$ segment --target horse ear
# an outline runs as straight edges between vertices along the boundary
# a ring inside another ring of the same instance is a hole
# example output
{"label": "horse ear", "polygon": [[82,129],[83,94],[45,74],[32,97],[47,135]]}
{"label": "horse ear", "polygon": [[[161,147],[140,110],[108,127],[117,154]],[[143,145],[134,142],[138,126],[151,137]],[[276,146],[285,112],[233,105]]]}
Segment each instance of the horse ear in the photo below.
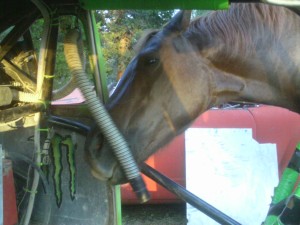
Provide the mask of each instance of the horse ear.
{"label": "horse ear", "polygon": [[173,32],[180,32],[185,31],[188,26],[189,26],[191,17],[191,10],[181,10],[168,22],[164,28],[164,30],[170,31]]}

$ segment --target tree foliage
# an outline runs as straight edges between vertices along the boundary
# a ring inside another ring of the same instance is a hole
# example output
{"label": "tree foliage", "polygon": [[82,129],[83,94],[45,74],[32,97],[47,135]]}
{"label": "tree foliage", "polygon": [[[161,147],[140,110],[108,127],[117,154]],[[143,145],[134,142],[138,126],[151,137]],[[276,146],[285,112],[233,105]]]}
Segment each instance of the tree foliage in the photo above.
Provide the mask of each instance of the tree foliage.
{"label": "tree foliage", "polygon": [[96,18],[98,27],[102,40],[103,54],[106,60],[106,65],[109,83],[116,81],[120,78],[126,67],[135,53],[133,50],[135,44],[146,29],[156,29],[160,28],[170,20],[174,12],[173,10],[166,11],[148,10],[117,10],[109,11],[97,11]]}
{"label": "tree foliage", "polygon": [[[166,11],[150,10],[115,10],[109,11],[96,11],[96,20],[99,32],[100,32],[102,49],[106,64],[106,70],[108,77],[108,83],[113,83],[120,77],[134,55],[133,47],[145,30],[150,29],[156,29],[160,28],[170,20],[174,12],[173,10]],[[55,72],[54,87],[57,88],[65,84],[70,78],[70,73],[66,63],[63,51],[63,39],[68,29],[74,25],[75,18],[72,16],[66,16],[64,17],[60,17],[60,26],[57,49]],[[43,19],[35,21],[30,30],[35,48],[38,54],[43,28]]]}
{"label": "tree foliage", "polygon": [[[74,18],[71,16],[62,16],[64,17],[60,17],[59,24],[60,22],[60,28],[58,36],[58,41],[57,45],[56,58],[55,71],[54,88],[56,89],[62,86],[69,80],[71,75],[67,65],[66,60],[64,55],[63,44],[63,40],[66,33],[66,31],[73,22]],[[30,28],[32,39],[36,53],[38,56],[40,49],[41,40],[43,33],[43,26],[44,22],[43,19],[39,19],[34,22]]]}

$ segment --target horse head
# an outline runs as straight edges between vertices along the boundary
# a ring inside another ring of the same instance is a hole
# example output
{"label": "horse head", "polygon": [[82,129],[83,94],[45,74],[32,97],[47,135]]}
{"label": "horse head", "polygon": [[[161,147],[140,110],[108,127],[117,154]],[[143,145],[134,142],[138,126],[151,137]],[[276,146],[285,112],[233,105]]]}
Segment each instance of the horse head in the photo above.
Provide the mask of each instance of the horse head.
{"label": "horse head", "polygon": [[[195,20],[190,25],[190,11],[182,11],[178,13],[159,31],[148,33],[141,43],[139,52],[131,61],[118,84],[107,106],[110,113],[117,126],[127,140],[133,155],[138,163],[143,161],[178,134],[184,131],[197,116],[211,107],[225,102],[237,100],[257,102],[285,107],[300,113],[299,96],[299,55],[293,41],[299,37],[299,31],[294,27],[299,27],[300,21],[299,16],[295,15],[287,9],[263,4],[237,4],[231,6],[229,11],[217,12],[203,19]],[[118,163],[107,143],[103,140],[99,132],[95,131],[88,146],[87,157],[94,175],[103,180],[109,181],[114,184],[125,182],[126,180]]]}
{"label": "horse head", "polygon": [[[162,30],[148,34],[139,52],[131,61],[124,73],[108,103],[107,107],[113,119],[123,135],[128,142],[133,155],[138,163],[143,161],[184,129],[199,113],[203,109],[208,107],[208,100],[209,86],[208,81],[198,82],[195,85],[196,80],[194,68],[190,68],[191,60],[195,60],[194,57],[196,53],[193,49],[193,47],[183,34],[190,21],[190,11],[181,11],[175,15],[172,19]],[[107,180],[114,184],[121,183],[126,181],[122,171],[112,151],[104,139],[103,141],[100,133],[96,131],[88,142],[88,160],[92,168],[92,171],[95,176],[103,180]],[[197,64],[201,71],[206,70],[202,66],[198,59]],[[194,103],[198,99],[202,101],[202,107]]]}

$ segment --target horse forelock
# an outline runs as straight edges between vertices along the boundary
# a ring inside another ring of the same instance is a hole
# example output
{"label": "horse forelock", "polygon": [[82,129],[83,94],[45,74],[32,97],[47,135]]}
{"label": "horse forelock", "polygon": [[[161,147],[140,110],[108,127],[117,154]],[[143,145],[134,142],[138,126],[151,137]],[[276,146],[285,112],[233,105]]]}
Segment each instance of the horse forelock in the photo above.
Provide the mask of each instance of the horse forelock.
{"label": "horse forelock", "polygon": [[134,47],[134,51],[137,53],[141,51],[151,39],[153,37],[160,31],[156,29],[151,29],[144,31],[144,32],[141,37],[135,45]]}
{"label": "horse forelock", "polygon": [[200,37],[198,41],[205,40],[199,47],[206,47],[201,45],[211,44],[214,41],[220,41],[224,43],[223,47],[228,48],[228,53],[233,54],[241,54],[241,50],[245,56],[253,50],[253,45],[258,45],[264,37],[268,43],[277,41],[286,30],[288,25],[292,24],[289,17],[292,12],[284,7],[272,6],[271,5],[254,3],[250,4],[232,4],[229,10],[223,11],[216,11],[192,21],[185,35],[190,38]]}
{"label": "horse forelock", "polygon": [[123,75],[116,85],[115,89],[110,97],[108,103],[107,101],[106,108],[107,110],[111,110],[115,105],[117,105],[120,100],[128,88],[131,86],[135,76],[134,69],[136,65],[136,58],[133,58],[127,67]]}

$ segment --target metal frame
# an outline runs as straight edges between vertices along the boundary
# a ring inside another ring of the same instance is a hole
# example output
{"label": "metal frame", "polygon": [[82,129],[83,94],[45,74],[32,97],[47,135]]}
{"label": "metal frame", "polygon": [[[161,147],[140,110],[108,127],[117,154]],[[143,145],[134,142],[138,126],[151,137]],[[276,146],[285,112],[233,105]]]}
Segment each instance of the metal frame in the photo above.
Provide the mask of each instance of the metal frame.
{"label": "metal frame", "polygon": [[[108,1],[80,0],[81,6],[86,9],[118,9],[123,8],[142,9],[154,8],[161,9],[181,8],[190,9],[200,8],[211,9],[223,9],[228,7],[228,0],[202,1],[189,1],[188,3],[181,0],[173,0],[171,5],[168,0],[163,2],[161,0],[155,1],[135,1],[132,4],[125,1]],[[143,173],[188,203],[192,205],[219,223],[227,225],[227,224],[238,225],[239,223],[218,210],[186,190],[166,177],[144,163],[141,167]],[[89,28],[89,35],[93,57],[94,68],[96,83],[96,89],[101,98],[107,99],[107,90],[105,89],[106,83],[102,76],[104,66],[100,59],[101,57],[101,50],[98,44],[99,38],[95,29],[93,15],[88,11],[86,16]],[[3,58],[20,36],[24,34],[28,28],[39,15],[35,12],[31,12],[32,16],[18,22],[13,30],[1,44],[3,45],[0,54],[0,60]],[[44,104],[40,103],[34,103],[19,107],[18,109],[8,109],[1,112],[0,123],[4,123],[8,120],[12,121],[19,118],[34,113],[44,111]],[[53,74],[53,62],[55,58],[55,51],[47,51],[40,54],[40,63],[46,58],[45,65],[39,66],[42,70],[38,74]],[[57,26],[55,25],[56,15],[51,19],[52,23],[51,29],[48,29],[47,38],[44,49],[48,49],[55,50],[57,41]],[[49,101],[52,89],[52,80],[45,80],[42,97],[42,101]],[[60,126],[69,125],[76,127],[77,132],[84,129],[71,121],[64,121],[54,117],[49,121],[55,123],[59,120]],[[234,0],[230,2],[242,2]],[[251,2],[260,2],[258,1],[248,1]]]}

